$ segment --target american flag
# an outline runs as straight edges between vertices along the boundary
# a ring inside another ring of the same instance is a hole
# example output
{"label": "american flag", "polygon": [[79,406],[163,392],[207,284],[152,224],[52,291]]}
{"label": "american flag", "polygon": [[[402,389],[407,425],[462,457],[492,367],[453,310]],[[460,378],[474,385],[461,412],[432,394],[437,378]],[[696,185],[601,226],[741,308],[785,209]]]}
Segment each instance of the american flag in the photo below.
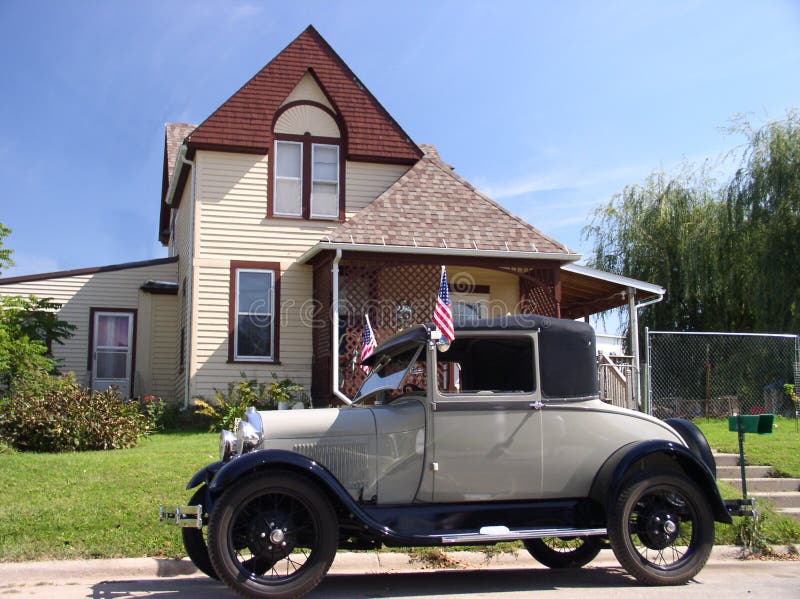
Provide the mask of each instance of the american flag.
{"label": "american flag", "polygon": [[[362,346],[360,356],[360,362],[363,362],[366,358],[370,356],[377,346],[377,342],[370,323],[368,315],[365,315],[365,322],[366,322],[362,339]],[[370,373],[370,367],[365,365],[361,365],[362,372]]]}
{"label": "american flag", "polygon": [[453,318],[449,295],[448,285],[445,267],[442,265],[440,285],[433,316],[433,321],[442,334],[444,338],[451,342],[455,339],[454,331]]}

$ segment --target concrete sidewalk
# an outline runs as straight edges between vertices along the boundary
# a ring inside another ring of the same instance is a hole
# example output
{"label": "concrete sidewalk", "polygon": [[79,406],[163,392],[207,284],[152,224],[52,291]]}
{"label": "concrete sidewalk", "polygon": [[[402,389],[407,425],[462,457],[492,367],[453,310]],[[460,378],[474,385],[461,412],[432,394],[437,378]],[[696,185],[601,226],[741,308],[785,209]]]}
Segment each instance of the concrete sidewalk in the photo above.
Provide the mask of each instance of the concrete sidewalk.
{"label": "concrete sidewalk", "polygon": [[[170,578],[202,575],[187,558],[180,560],[161,558],[127,558],[123,559],[111,559],[1,563],[0,568],[0,587],[24,583],[28,585],[56,580],[64,582],[74,579],[98,578],[106,579]],[[339,552],[330,570],[330,574],[371,574],[414,573],[423,570],[468,569],[502,569],[517,568],[526,569],[545,568],[526,553],[523,549],[516,555],[505,553],[489,557],[483,552],[446,551],[447,565],[435,565],[413,560],[407,553],[373,552]],[[741,548],[729,546],[714,547],[708,563],[740,561],[742,554]],[[598,567],[619,567],[611,550],[603,550],[590,565]],[[785,547],[781,553],[787,554]]]}

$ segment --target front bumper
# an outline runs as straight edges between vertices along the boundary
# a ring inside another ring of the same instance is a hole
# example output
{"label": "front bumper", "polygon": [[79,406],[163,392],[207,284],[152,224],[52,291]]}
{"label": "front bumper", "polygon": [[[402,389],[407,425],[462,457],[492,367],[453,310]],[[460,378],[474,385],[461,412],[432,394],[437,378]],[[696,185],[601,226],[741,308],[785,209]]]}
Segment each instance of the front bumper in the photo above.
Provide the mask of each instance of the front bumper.
{"label": "front bumper", "polygon": [[740,498],[741,499],[732,499],[724,500],[724,504],[730,516],[751,517],[756,516],[756,512],[753,498],[744,499]]}
{"label": "front bumper", "polygon": [[176,525],[182,528],[196,528],[201,529],[203,526],[203,510],[202,505],[196,505],[192,506],[165,506],[159,507],[159,521],[166,524]]}

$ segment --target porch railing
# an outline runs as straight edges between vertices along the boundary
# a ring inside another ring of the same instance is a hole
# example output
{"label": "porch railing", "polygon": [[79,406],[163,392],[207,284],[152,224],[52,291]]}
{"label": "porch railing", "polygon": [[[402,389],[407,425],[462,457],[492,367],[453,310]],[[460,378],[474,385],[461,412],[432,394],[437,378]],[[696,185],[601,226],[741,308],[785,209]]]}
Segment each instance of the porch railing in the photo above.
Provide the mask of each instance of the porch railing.
{"label": "porch railing", "polygon": [[614,405],[634,410],[638,409],[634,396],[635,376],[635,368],[632,362],[632,358],[628,356],[608,356],[604,354],[599,354],[598,359],[599,392],[601,400]]}

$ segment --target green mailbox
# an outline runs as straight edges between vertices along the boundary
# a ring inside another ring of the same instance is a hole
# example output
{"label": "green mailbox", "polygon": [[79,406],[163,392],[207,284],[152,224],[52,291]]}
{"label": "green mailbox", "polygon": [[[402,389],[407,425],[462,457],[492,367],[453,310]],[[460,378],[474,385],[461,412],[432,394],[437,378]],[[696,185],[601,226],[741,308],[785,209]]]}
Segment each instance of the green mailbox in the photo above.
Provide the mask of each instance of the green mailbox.
{"label": "green mailbox", "polygon": [[734,432],[765,434],[771,434],[773,429],[774,414],[760,414],[758,415],[743,415],[729,416],[728,420],[729,426],[729,431]]}

